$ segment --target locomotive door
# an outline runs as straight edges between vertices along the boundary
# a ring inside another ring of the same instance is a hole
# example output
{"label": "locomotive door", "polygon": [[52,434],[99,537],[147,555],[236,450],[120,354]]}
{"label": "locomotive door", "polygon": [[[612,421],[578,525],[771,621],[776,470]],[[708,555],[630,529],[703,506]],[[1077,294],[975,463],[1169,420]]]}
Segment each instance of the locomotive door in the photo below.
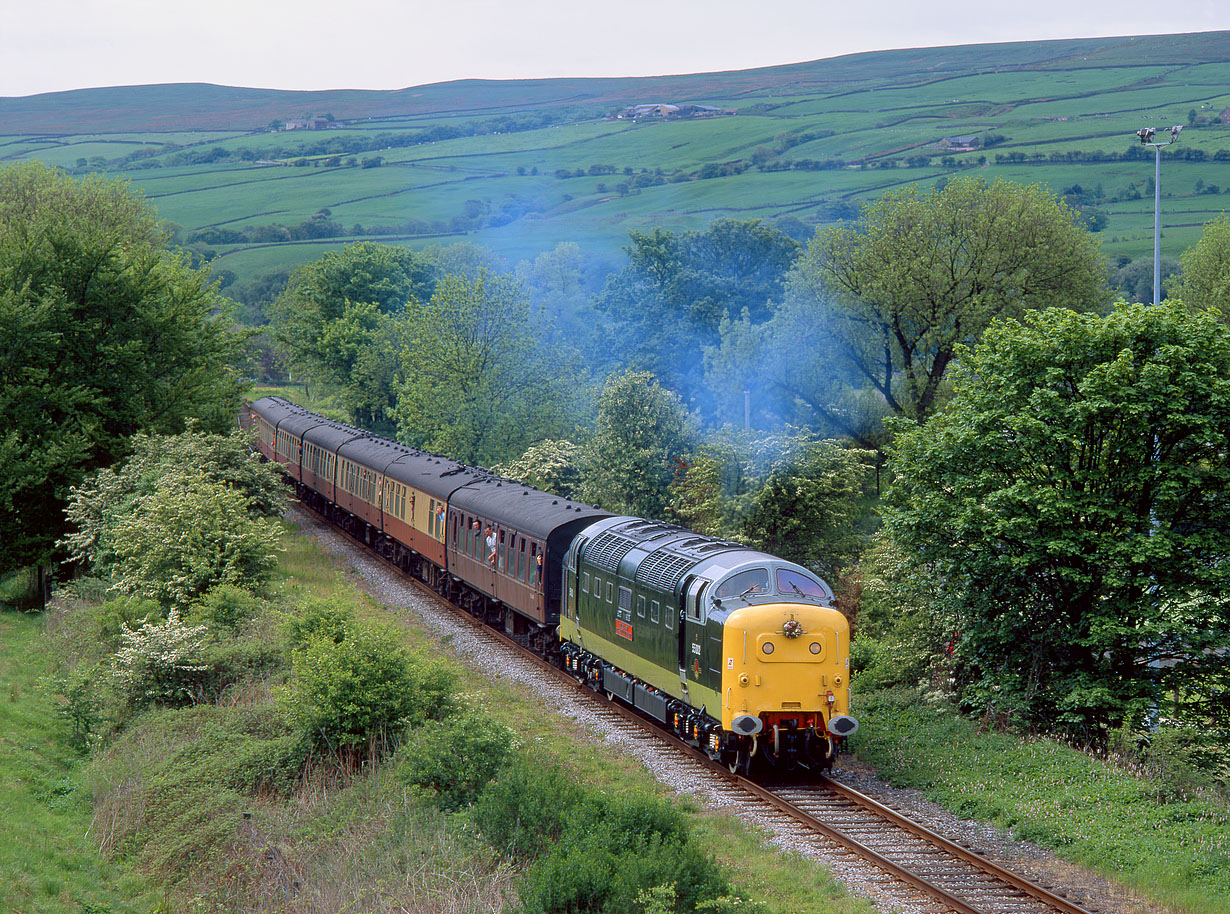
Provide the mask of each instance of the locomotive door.
{"label": "locomotive door", "polygon": [[699,683],[703,671],[702,654],[705,632],[705,617],[703,595],[708,582],[702,579],[691,578],[685,581],[683,587],[684,598],[680,613],[679,640],[679,661],[681,681],[686,692],[690,683]]}

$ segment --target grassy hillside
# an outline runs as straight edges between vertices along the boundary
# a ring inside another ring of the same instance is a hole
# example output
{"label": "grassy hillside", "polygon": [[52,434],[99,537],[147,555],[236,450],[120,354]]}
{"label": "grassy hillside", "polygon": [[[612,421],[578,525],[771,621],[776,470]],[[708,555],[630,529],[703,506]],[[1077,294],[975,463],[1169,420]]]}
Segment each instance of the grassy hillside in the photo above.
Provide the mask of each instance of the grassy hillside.
{"label": "grassy hillside", "polygon": [[[1230,105],[1230,31],[1187,35],[1035,42],[879,52],[758,70],[653,78],[451,82],[392,91],[293,92],[194,85],[108,88],[0,100],[0,161],[40,159],[79,173],[98,171],[126,176],[182,231],[181,238],[241,278],[305,262],[328,247],[361,237],[418,245],[464,238],[491,247],[514,262],[571,239],[593,254],[615,254],[631,227],[699,227],[720,216],[781,219],[796,232],[855,214],[858,203],[902,183],[929,182],[962,170],[1047,186],[1095,213],[1108,254],[1134,257],[1152,252],[1152,151],[1140,149],[1133,132],[1143,125],[1185,124],[1180,145],[1163,153],[1164,254],[1176,256],[1199,237],[1200,227],[1227,207],[1230,180],[1220,175],[1230,157],[1230,127],[1218,118]],[[625,106],[640,103],[702,104],[735,114],[672,120],[615,118]],[[269,124],[313,114],[334,117],[331,130],[269,131]],[[944,139],[975,137],[971,150]]]}

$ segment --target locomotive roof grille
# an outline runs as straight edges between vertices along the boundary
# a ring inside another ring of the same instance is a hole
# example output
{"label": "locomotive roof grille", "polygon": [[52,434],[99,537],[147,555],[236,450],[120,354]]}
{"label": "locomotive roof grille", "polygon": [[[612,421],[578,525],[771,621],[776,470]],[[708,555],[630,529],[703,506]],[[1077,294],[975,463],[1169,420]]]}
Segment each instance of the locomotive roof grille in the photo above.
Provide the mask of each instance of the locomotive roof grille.
{"label": "locomotive roof grille", "polygon": [[619,563],[635,545],[633,541],[609,531],[603,531],[585,546],[585,559],[590,562],[614,573],[618,573]]}
{"label": "locomotive roof grille", "polygon": [[641,582],[672,593],[687,570],[695,564],[695,559],[660,550],[652,553],[641,562],[637,570],[636,579]]}

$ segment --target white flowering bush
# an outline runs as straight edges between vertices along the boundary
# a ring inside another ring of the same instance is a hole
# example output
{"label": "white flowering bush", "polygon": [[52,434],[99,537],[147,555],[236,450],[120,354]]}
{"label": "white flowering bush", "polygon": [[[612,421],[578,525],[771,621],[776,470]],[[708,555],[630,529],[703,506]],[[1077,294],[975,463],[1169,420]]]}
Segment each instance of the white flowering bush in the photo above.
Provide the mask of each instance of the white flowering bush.
{"label": "white flowering bush", "polygon": [[176,609],[172,609],[165,620],[147,621],[134,628],[125,623],[121,630],[121,645],[113,660],[113,672],[117,689],[133,706],[140,707],[151,704],[178,705],[192,703],[199,695],[207,665],[204,658],[208,627],[204,625],[189,625],[184,622]]}
{"label": "white flowering bush", "polygon": [[155,491],[161,479],[188,474],[198,481],[200,477],[243,493],[248,513],[253,517],[278,517],[285,504],[286,487],[275,465],[261,462],[251,447],[250,433],[237,430],[226,436],[197,431],[191,420],[189,430],[177,435],[136,435],[131,439],[132,453],[124,463],[101,469],[73,488],[65,512],[70,528],[61,542],[71,559],[106,575],[115,559],[107,546],[113,526]]}
{"label": "white flowering bush", "polygon": [[112,557],[113,589],[122,593],[151,597],[166,606],[187,605],[222,583],[251,590],[265,580],[276,564],[281,529],[275,521],[250,515],[248,499],[242,492],[202,476],[186,473],[163,476],[152,493],[139,498],[130,511],[117,519],[104,533],[102,545]]}

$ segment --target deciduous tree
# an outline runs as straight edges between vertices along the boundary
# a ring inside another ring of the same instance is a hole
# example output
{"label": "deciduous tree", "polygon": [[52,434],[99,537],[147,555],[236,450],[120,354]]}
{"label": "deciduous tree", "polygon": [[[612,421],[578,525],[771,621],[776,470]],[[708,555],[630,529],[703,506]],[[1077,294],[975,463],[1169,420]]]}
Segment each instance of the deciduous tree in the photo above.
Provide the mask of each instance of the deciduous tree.
{"label": "deciduous tree", "polygon": [[1139,723],[1169,695],[1181,713],[1197,720],[1225,719],[1230,702],[1230,673],[1224,658],[1230,639],[1230,332],[1211,312],[1189,313],[1176,301],[1156,308],[1121,305],[1108,317],[1050,309],[992,325],[980,346],[962,357],[951,402],[928,422],[901,434],[890,465],[896,477],[887,495],[886,523],[903,554],[939,582],[957,644],[959,687],[968,706],[1011,712],[1036,725],[1059,729],[1097,744],[1119,723]]}
{"label": "deciduous tree", "polygon": [[1168,286],[1169,295],[1182,300],[1191,309],[1217,308],[1221,313],[1223,321],[1230,321],[1230,220],[1223,212],[1217,219],[1207,224],[1198,243],[1182,254],[1180,259],[1182,271],[1176,282]]}
{"label": "deciduous tree", "polygon": [[53,559],[64,528],[64,507],[71,487],[91,471],[115,462],[127,453],[130,436],[140,430],[166,434],[182,430],[188,416],[201,416],[207,428],[223,429],[233,424],[242,384],[229,366],[239,360],[243,337],[233,332],[222,301],[206,275],[165,249],[165,234],[153,210],[121,183],[92,177],[79,182],[44,166],[33,164],[0,168],[0,426],[0,572]]}
{"label": "deciduous tree", "polygon": [[610,278],[596,305],[613,320],[623,363],[652,373],[665,385],[694,394],[703,393],[701,359],[703,347],[717,344],[720,324],[745,312],[757,323],[769,317],[769,302],[781,298],[784,279],[798,255],[801,246],[787,235],[757,220],[719,219],[705,230],[676,233],[657,228],[650,232],[630,231],[629,265]]}
{"label": "deciduous tree", "polygon": [[275,333],[287,362],[313,380],[338,390],[354,421],[364,427],[390,433],[394,427],[387,413],[394,401],[394,382],[398,347],[396,326],[411,299],[427,300],[435,287],[436,269],[428,260],[405,248],[363,241],[332,252],[292,272],[286,287],[269,309]]}
{"label": "deciduous tree", "polygon": [[520,456],[530,444],[571,430],[581,392],[575,362],[559,345],[548,350],[538,344],[545,326],[545,316],[531,308],[512,278],[481,271],[474,280],[455,275],[442,276],[431,299],[407,311],[400,365],[401,376],[394,413],[400,440],[444,453],[462,461],[488,466]]}
{"label": "deciduous tree", "polygon": [[683,469],[683,460],[694,444],[695,434],[688,414],[678,396],[662,387],[650,373],[626,372],[608,378],[600,398],[597,430],[588,447],[586,480],[583,488],[585,498],[608,510],[658,519],[665,517],[671,483]]}
{"label": "deciduous tree", "polygon": [[828,344],[798,353],[801,358],[844,361],[844,368],[876,392],[894,414],[922,419],[932,413],[940,400],[945,376],[960,344],[975,342],[993,318],[1019,316],[1029,309],[1053,305],[1087,311],[1107,304],[1106,269],[1095,238],[1075,224],[1072,210],[1041,187],[960,177],[938,190],[921,191],[913,186],[890,192],[864,207],[857,223],[824,228],[817,233],[790,279],[789,297],[805,306],[828,335]]}

